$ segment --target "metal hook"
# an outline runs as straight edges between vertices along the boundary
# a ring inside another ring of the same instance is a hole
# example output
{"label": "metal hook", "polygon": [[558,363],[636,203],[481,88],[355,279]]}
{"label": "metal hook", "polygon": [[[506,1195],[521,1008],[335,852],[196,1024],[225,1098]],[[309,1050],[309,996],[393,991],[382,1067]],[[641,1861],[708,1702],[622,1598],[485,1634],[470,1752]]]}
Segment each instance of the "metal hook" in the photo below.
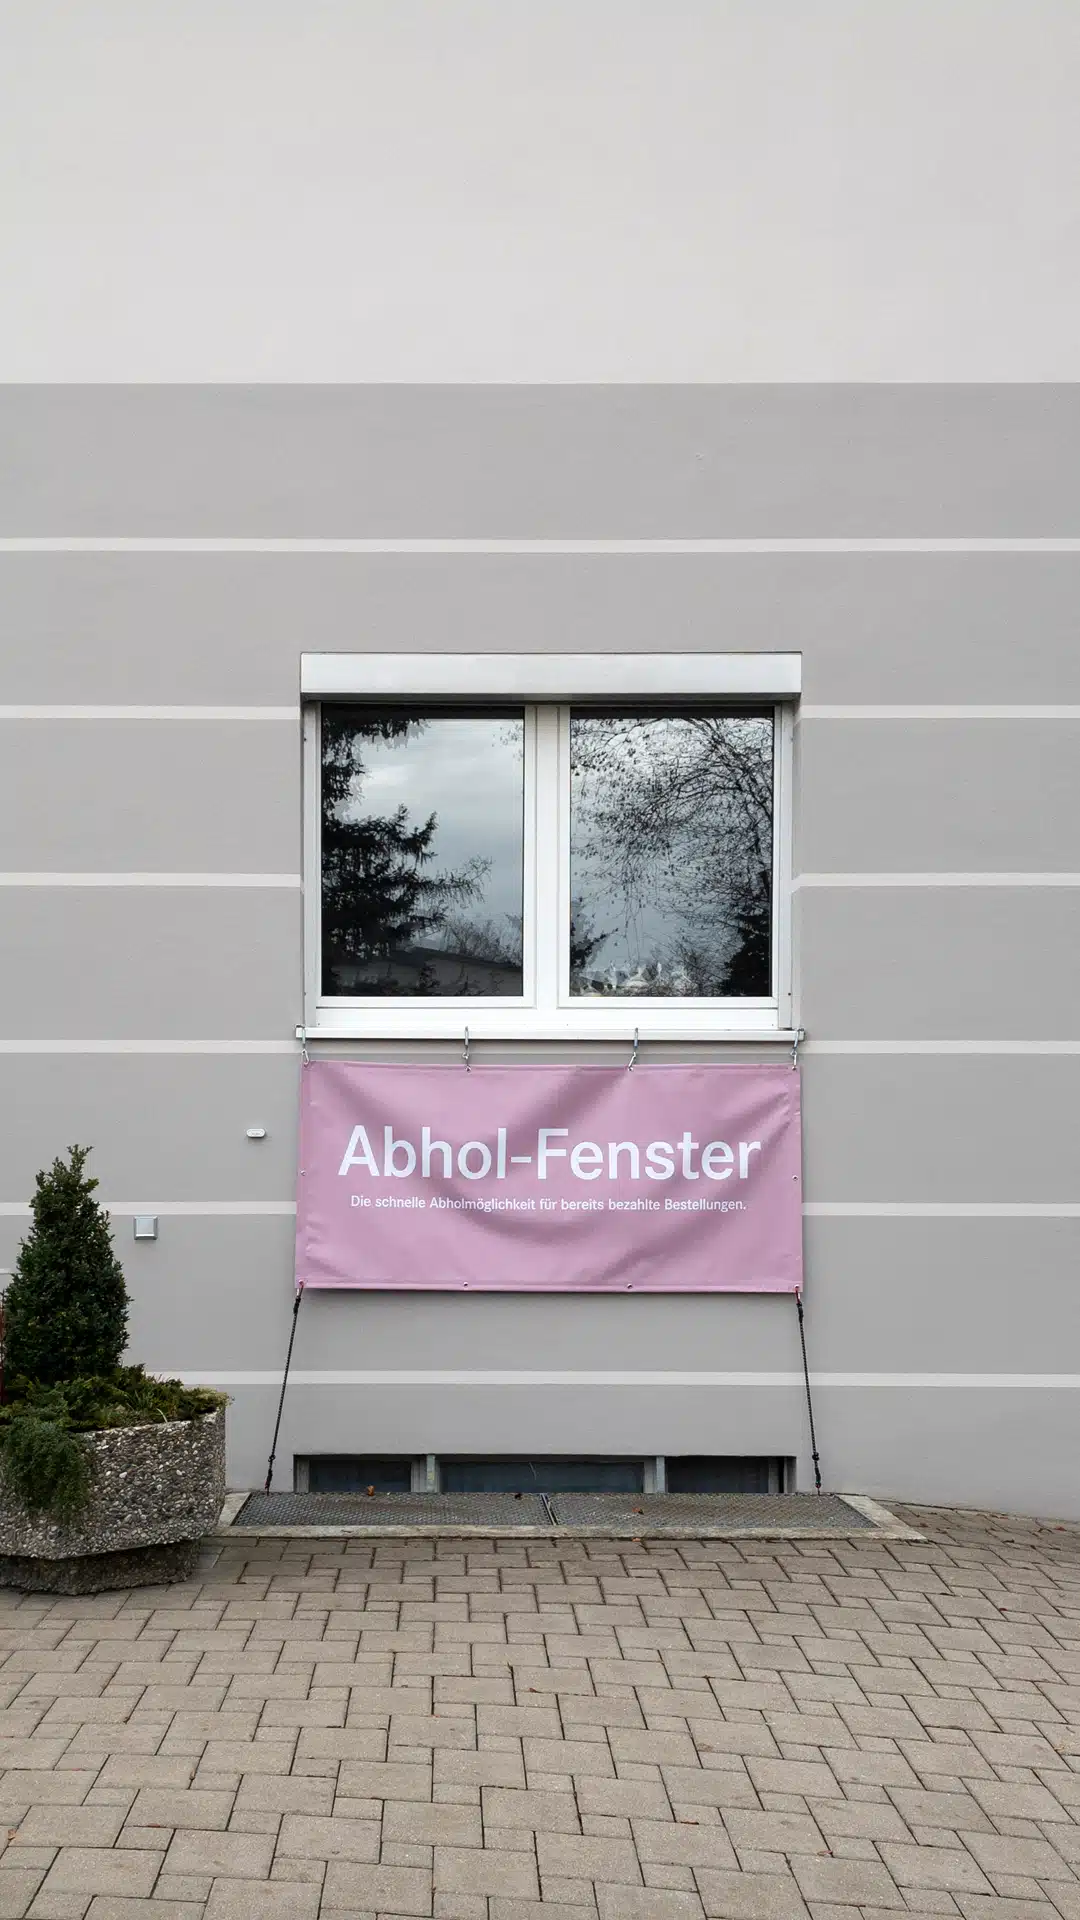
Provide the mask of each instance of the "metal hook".
{"label": "metal hook", "polygon": [[632,1071],[636,1062],[639,1049],[639,1029],[635,1026],[631,1057],[628,1063],[628,1071]]}
{"label": "metal hook", "polygon": [[470,1071],[470,1039],[468,1026],[464,1030],[463,1058],[463,1062],[466,1072]]}
{"label": "metal hook", "polygon": [[800,1044],[805,1037],[805,1029],[801,1027],[796,1030],[792,1046],[791,1066],[794,1072],[798,1066],[798,1053]]}
{"label": "metal hook", "polygon": [[296,1038],[301,1042],[302,1062],[305,1067],[310,1065],[310,1058],[307,1041],[306,1027],[298,1025],[296,1029]]}

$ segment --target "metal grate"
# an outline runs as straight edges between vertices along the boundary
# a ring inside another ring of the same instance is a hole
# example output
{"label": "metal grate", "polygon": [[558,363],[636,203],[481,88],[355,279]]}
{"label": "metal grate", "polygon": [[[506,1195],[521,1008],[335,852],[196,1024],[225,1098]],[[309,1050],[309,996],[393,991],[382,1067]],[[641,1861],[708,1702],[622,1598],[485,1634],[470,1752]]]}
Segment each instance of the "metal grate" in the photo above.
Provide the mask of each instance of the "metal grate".
{"label": "metal grate", "polygon": [[370,1496],[360,1493],[252,1493],[232,1524],[244,1527],[430,1526],[549,1527],[551,1523],[541,1498],[535,1494],[491,1493],[426,1493],[404,1494],[380,1493]]}
{"label": "metal grate", "polygon": [[680,1527],[684,1532],[715,1528],[755,1530],[765,1528],[852,1531],[873,1528],[873,1522],[835,1494],[682,1493],[635,1495],[599,1493],[562,1493],[550,1497],[560,1525],[644,1529]]}
{"label": "metal grate", "polygon": [[291,1493],[250,1494],[232,1524],[247,1529],[274,1527],[352,1527],[475,1526],[510,1530],[524,1526],[547,1529],[554,1525],[633,1534],[677,1531],[688,1537],[700,1531],[750,1532],[765,1529],[851,1532],[874,1529],[874,1523],[837,1495],[561,1493],[545,1496],[496,1492],[401,1494]]}

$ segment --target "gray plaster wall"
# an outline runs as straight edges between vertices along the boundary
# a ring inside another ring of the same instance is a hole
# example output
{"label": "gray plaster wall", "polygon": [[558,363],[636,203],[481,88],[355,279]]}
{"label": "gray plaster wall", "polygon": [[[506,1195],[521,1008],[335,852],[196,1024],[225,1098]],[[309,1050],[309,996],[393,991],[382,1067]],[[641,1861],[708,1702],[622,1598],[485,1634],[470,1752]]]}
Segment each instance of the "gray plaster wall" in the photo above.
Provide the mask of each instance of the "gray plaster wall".
{"label": "gray plaster wall", "polygon": [[1045,537],[1073,533],[1080,504],[1080,386],[1070,385],[849,385],[440,386],[24,386],[9,388],[4,408],[7,481],[0,498],[6,529],[13,534],[323,538],[666,538],[960,535]]}
{"label": "gray plaster wall", "polygon": [[698,0],[550,0],[539,6],[484,0],[305,6],[302,0],[259,0],[257,37],[250,30],[251,0],[186,0],[184,7],[134,7],[129,0],[7,0],[0,88],[0,160],[9,159],[19,215],[0,229],[0,364],[11,381],[642,382],[1075,380],[1080,362],[1080,238],[1069,201],[1080,158],[1075,102],[1080,84],[1080,18],[1071,0]]}
{"label": "gray plaster wall", "polygon": [[[797,1006],[810,1038],[803,1058],[808,1329],[826,1479],[848,1491],[1080,1515],[1080,1313],[1077,1268],[1080,888],[1046,881],[1076,875],[1080,720],[1053,710],[1080,705],[1080,552],[1001,547],[1080,534],[1080,402],[1075,388],[17,388],[0,395],[0,540],[0,606],[0,876],[0,967],[0,1268],[11,1267],[35,1170],[74,1139],[90,1142],[133,1295],[132,1351],[153,1367],[228,1384],[232,1484],[262,1481],[290,1312],[302,943],[299,659],[301,651],[802,651],[795,799]],[[809,1470],[794,1310],[786,1299],[361,1296],[306,1300],[278,1458],[323,1451],[779,1452]],[[189,539],[446,541],[443,552],[167,551],[154,543]],[[812,551],[645,552],[635,541],[832,541]],[[469,552],[453,542],[630,542],[627,551]],[[487,1048],[489,1059],[605,1057],[604,1048],[519,1047]],[[944,706],[949,717],[837,715],[842,708]],[[134,1244],[130,1213],[157,1212],[159,1240]],[[967,885],[977,875],[1033,875],[1035,885]],[[410,1043],[397,1056],[449,1058],[451,1048]],[[848,541],[906,542],[906,550],[843,551]],[[151,708],[142,718],[89,717],[94,708]],[[115,884],[184,874],[188,885]]]}

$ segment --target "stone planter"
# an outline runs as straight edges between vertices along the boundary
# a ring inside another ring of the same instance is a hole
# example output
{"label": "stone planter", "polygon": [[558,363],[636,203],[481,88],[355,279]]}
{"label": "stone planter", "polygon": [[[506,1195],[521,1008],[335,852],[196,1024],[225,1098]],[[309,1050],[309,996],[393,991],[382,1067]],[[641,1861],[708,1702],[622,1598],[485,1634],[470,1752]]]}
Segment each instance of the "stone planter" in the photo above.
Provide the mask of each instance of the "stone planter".
{"label": "stone planter", "polygon": [[92,1454],[93,1488],[89,1505],[77,1521],[67,1527],[29,1516],[0,1485],[0,1584],[25,1590],[79,1594],[112,1588],[172,1582],[186,1577],[195,1569],[201,1537],[215,1528],[225,1495],[225,1408],[189,1420],[105,1430],[83,1436]]}

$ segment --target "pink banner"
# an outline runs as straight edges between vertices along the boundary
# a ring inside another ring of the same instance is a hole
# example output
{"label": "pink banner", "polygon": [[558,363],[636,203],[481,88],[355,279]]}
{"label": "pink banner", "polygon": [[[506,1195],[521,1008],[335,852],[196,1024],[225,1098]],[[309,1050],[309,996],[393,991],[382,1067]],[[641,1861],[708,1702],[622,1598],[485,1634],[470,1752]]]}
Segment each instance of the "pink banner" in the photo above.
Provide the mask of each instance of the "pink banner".
{"label": "pink banner", "polygon": [[481,1291],[798,1291],[801,1284],[801,1188],[799,1075],[787,1066],[596,1066],[426,1067],[313,1062],[303,1072],[296,1279],[311,1287]]}

